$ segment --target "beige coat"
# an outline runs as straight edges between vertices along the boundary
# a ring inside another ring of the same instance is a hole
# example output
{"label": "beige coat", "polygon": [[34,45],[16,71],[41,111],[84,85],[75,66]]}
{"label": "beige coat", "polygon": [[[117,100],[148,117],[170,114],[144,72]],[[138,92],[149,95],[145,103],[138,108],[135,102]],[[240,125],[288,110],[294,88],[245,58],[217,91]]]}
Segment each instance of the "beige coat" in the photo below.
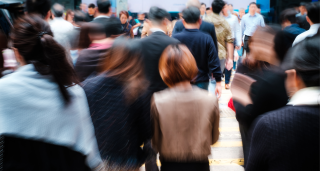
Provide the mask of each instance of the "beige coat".
{"label": "beige coat", "polygon": [[211,145],[217,141],[219,136],[219,118],[220,120],[218,101],[214,95],[211,95],[206,91],[193,86],[193,90],[187,91],[180,91],[174,88],[155,93],[152,99],[151,110],[152,116],[154,123],[154,136],[152,140],[152,144],[154,149],[159,152],[161,157],[167,161],[179,161],[183,162],[188,161],[208,161],[208,157],[211,153]]}

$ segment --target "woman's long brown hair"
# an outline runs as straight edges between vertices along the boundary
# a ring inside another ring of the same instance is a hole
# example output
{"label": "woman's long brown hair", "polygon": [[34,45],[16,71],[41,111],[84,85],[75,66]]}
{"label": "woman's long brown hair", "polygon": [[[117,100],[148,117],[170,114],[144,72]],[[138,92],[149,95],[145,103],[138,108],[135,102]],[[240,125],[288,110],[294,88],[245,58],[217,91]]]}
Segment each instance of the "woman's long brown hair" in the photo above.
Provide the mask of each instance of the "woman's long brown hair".
{"label": "woman's long brown hair", "polygon": [[101,72],[107,72],[107,76],[116,78],[120,83],[124,86],[127,100],[130,103],[137,99],[146,89],[149,83],[146,81],[142,61],[141,52],[141,48],[137,40],[129,40],[120,36],[118,39],[116,39],[109,51],[106,58],[102,63]]}

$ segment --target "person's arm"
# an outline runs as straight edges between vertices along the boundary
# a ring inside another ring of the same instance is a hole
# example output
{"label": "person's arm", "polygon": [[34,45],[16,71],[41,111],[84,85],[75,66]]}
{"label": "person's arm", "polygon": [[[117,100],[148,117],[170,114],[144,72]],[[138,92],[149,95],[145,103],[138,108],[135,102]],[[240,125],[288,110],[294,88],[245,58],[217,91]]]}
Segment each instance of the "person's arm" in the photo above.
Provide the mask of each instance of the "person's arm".
{"label": "person's arm", "polygon": [[238,20],[235,20],[235,24],[234,22],[235,26],[235,34],[236,32],[235,39],[236,45],[238,48],[239,50],[241,47],[242,40],[241,35],[241,28],[239,22],[238,24]]}
{"label": "person's arm", "polygon": [[141,38],[144,38],[148,36],[148,33],[150,29],[148,20],[147,19],[144,23],[143,30],[142,28]]}
{"label": "person's arm", "polygon": [[262,15],[260,15],[260,25],[261,27],[265,27],[265,24],[264,19]]}
{"label": "person's arm", "polygon": [[214,112],[214,121],[212,123],[213,130],[212,131],[212,144],[216,143],[218,141],[220,133],[219,130],[219,128],[220,114],[218,100],[216,100],[214,105],[214,109],[215,108],[213,112]]}
{"label": "person's arm", "polygon": [[[241,41],[243,42],[243,38],[245,29],[246,28],[245,23],[245,19],[244,16],[241,22],[240,21],[241,25]],[[243,43],[242,43],[242,44],[243,44]]]}
{"label": "person's arm", "polygon": [[216,87],[215,94],[219,99],[221,96],[221,78],[222,74],[220,66],[220,62],[217,51],[213,42],[212,38],[211,37],[207,39],[207,43],[208,57],[208,64],[210,76],[212,74],[216,81]]}
{"label": "person's arm", "polygon": [[250,150],[248,158],[248,160],[246,163],[246,171],[265,171],[268,167],[268,160],[270,156],[269,153],[270,152],[272,147],[274,147],[269,143],[272,142],[268,139],[272,139],[271,131],[268,122],[264,117],[258,119],[256,124],[252,126],[251,130],[253,130],[251,139]]}
{"label": "person's arm", "polygon": [[152,146],[156,153],[158,153],[159,149],[158,151],[158,144],[160,140],[161,132],[160,126],[159,123],[159,114],[155,103],[154,96],[153,96],[151,100],[151,122],[153,122],[153,131]]}
{"label": "person's arm", "polygon": [[216,48],[217,54],[218,52],[218,43],[216,33],[215,28],[213,24],[211,24],[212,26],[211,33],[210,34],[213,40],[214,44]]}
{"label": "person's arm", "polygon": [[227,52],[228,56],[226,60],[226,69],[229,70],[233,67],[233,57],[234,51],[233,53],[234,49],[234,40],[232,36],[232,32],[229,24],[225,21],[224,28],[226,29],[226,33],[227,37],[226,38],[227,48]]}

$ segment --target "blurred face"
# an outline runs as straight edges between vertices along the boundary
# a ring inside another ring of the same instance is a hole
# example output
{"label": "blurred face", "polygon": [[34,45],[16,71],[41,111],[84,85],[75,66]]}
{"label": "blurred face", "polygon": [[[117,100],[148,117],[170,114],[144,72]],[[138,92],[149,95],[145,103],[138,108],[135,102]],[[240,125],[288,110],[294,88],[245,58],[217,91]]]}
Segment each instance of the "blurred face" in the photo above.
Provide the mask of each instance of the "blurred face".
{"label": "blurred face", "polygon": [[251,14],[255,14],[257,10],[257,6],[255,4],[251,4],[249,7],[249,13]]}
{"label": "blurred face", "polygon": [[206,11],[207,14],[211,14],[212,12],[212,10],[210,9]]}
{"label": "blurred face", "polygon": [[245,15],[245,11],[244,10],[240,10],[239,13],[240,18],[241,18]]}
{"label": "blurred face", "polygon": [[138,17],[139,20],[144,20],[145,18],[145,14],[139,14]]}
{"label": "blurred face", "polygon": [[89,15],[91,15],[91,16],[95,14],[95,8],[89,8],[88,11]]}
{"label": "blurred face", "polygon": [[256,12],[260,14],[261,14],[261,9],[257,8],[257,11]]}
{"label": "blurred face", "polygon": [[126,15],[122,14],[120,17],[120,20],[122,24],[125,24],[126,23],[128,19]]}
{"label": "blurred face", "polygon": [[203,15],[204,15],[206,11],[206,6],[205,5],[201,5],[200,11],[202,16]]}
{"label": "blurred face", "polygon": [[228,4],[227,6],[226,4],[222,10],[223,15],[227,16],[228,14],[229,8]]}
{"label": "blurred face", "polygon": [[74,12],[71,12],[68,17],[68,21],[73,21],[74,17]]}
{"label": "blurred face", "polygon": [[273,34],[267,33],[258,29],[253,35],[251,39],[251,43],[249,44],[250,50],[250,57],[254,58],[256,60],[265,61],[272,64],[275,64],[277,60],[274,48],[274,38],[275,36]]}
{"label": "blurred face", "polygon": [[299,9],[301,14],[304,15],[307,11],[305,6],[300,6]]}
{"label": "blurred face", "polygon": [[80,7],[81,10],[85,12],[86,12],[87,8],[87,5],[85,4],[81,4]]}
{"label": "blurred face", "polygon": [[229,10],[232,14],[234,10],[233,11],[233,6],[232,5],[228,5],[229,9]]}

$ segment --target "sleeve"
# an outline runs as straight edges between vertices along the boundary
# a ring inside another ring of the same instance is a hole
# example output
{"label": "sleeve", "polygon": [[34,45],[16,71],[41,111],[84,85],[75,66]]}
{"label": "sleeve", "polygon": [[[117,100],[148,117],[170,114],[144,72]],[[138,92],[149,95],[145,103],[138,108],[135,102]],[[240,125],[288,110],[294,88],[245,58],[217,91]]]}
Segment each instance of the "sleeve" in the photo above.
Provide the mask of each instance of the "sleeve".
{"label": "sleeve", "polygon": [[227,21],[224,21],[224,27],[226,31],[225,30],[226,34],[226,42],[229,43],[233,43],[234,42],[232,34],[231,28]]}
{"label": "sleeve", "polygon": [[159,121],[159,115],[155,102],[154,97],[153,95],[151,102],[151,119],[153,122],[153,131],[152,146],[156,153],[160,150],[157,149],[159,149],[158,145],[160,140],[161,131]]}
{"label": "sleeve", "polygon": [[211,33],[210,34],[213,40],[215,47],[217,51],[218,54],[218,45],[217,38],[216,34],[215,27],[212,23],[211,25],[212,25]]}
{"label": "sleeve", "polygon": [[261,27],[265,27],[265,24],[264,19],[262,15],[260,15],[260,25]]}
{"label": "sleeve", "polygon": [[241,22],[241,39],[243,37],[245,29],[245,18],[243,18]]}
{"label": "sleeve", "polygon": [[265,171],[268,167],[267,166],[269,155],[269,150],[270,152],[272,147],[269,143],[268,139],[272,138],[272,135],[270,135],[270,128],[265,118],[267,117],[262,117],[257,121],[256,125],[252,127],[253,129],[250,147],[250,151],[249,153],[248,160],[246,163],[246,171],[257,171],[257,170],[261,171]]}
{"label": "sleeve", "polygon": [[172,32],[172,36],[182,31],[182,28],[183,26],[181,21],[177,21],[174,27]]}
{"label": "sleeve", "polygon": [[236,28],[235,33],[236,33],[235,38],[236,46],[241,46],[242,41],[241,38],[241,28],[238,22],[238,20],[235,20],[235,30]]}
{"label": "sleeve", "polygon": [[151,139],[152,137],[152,122],[150,112],[150,97],[148,93],[146,93],[138,99],[136,103],[137,111],[139,116],[137,119],[137,125],[138,123],[140,137],[141,137],[143,142],[147,142],[146,141]]}
{"label": "sleeve", "polygon": [[221,76],[222,74],[220,66],[220,62],[217,51],[214,44],[212,38],[211,40],[211,37],[207,39],[207,43],[208,57],[208,64],[210,76],[212,72],[214,78],[215,78],[217,82],[220,82],[221,80]]}
{"label": "sleeve", "polygon": [[212,123],[213,127],[212,134],[212,144],[216,143],[218,141],[220,133],[219,130],[220,113],[219,109],[218,100],[215,100],[213,115],[214,115],[214,121]]}

